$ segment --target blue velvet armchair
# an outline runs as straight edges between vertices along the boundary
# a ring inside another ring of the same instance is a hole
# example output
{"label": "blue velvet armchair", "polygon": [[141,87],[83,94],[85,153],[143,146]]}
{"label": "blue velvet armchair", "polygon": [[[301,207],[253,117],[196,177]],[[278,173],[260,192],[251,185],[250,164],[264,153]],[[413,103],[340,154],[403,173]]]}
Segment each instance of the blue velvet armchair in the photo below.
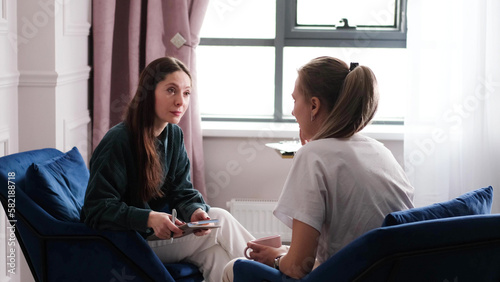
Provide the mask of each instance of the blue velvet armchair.
{"label": "blue velvet armchair", "polygon": [[[10,230],[15,231],[16,239],[16,247],[20,247],[26,259],[35,281],[202,281],[203,277],[195,266],[187,263],[163,264],[153,252],[144,239],[136,231],[104,231],[92,229],[75,219],[75,211],[67,206],[82,207],[85,186],[85,178],[88,182],[88,170],[82,168],[82,160],[76,148],[65,154],[55,149],[42,149],[10,155],[0,158],[0,199],[6,212]],[[61,175],[53,175],[53,169],[48,175],[54,179],[42,183],[32,180],[34,167],[35,172],[48,163],[54,166],[54,160],[68,157],[73,164],[65,165],[55,162],[56,169],[61,171]],[[50,202],[46,199],[55,197],[63,197],[68,206]],[[75,186],[71,182],[83,182]],[[52,188],[47,190],[44,183]]]}
{"label": "blue velvet armchair", "polygon": [[235,282],[248,281],[267,281],[274,282],[297,281],[311,282],[332,281],[338,282],[357,281],[402,281],[409,282],[434,281],[438,282],[489,281],[500,281],[500,214],[489,214],[493,190],[491,186],[464,195],[451,201],[387,215],[382,227],[369,231],[355,240],[339,251],[301,280],[291,279],[275,269],[254,261],[246,260],[237,260],[233,266]]}

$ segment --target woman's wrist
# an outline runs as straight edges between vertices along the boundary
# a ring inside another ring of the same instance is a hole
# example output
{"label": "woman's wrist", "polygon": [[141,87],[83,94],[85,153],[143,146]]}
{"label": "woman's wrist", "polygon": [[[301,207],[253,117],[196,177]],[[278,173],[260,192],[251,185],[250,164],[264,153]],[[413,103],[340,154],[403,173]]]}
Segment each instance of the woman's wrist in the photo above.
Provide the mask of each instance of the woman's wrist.
{"label": "woman's wrist", "polygon": [[274,268],[278,270],[280,270],[279,266],[281,258],[285,255],[284,254],[277,256],[274,260]]}
{"label": "woman's wrist", "polygon": [[149,213],[147,223],[147,227],[152,228],[152,224],[155,211],[151,210]]}
{"label": "woman's wrist", "polygon": [[277,248],[274,256],[273,265],[270,266],[272,266],[276,269],[279,270],[280,268],[280,264],[282,257],[286,255],[288,252],[289,247],[285,245],[280,246],[282,247]]}

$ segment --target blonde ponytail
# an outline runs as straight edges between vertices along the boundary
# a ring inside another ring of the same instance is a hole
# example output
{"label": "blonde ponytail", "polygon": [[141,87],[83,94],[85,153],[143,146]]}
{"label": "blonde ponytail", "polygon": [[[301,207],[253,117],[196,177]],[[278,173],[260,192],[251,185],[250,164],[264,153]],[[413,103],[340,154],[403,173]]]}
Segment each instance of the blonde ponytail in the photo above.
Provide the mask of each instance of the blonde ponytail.
{"label": "blonde ponytail", "polygon": [[359,66],[353,65],[350,70],[346,63],[338,59],[324,56],[314,59],[298,70],[301,83],[302,91],[307,98],[318,97],[323,105],[327,108],[328,116],[312,140],[316,140],[326,138],[347,138],[362,130],[371,121],[378,107],[378,88],[376,78],[371,69],[365,66]]}
{"label": "blonde ponytail", "polygon": [[376,112],[378,105],[378,88],[376,78],[371,69],[365,66],[359,66],[350,71],[346,77],[339,96],[335,105],[317,134],[312,138],[316,140],[324,138],[347,138],[362,130],[372,119]]}

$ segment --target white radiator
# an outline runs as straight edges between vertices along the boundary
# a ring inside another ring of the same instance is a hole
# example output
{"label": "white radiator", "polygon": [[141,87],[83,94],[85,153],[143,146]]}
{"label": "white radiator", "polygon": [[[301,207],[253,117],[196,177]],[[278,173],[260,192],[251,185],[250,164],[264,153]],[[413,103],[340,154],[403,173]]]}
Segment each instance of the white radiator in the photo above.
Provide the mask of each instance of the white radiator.
{"label": "white radiator", "polygon": [[230,213],[255,237],[260,238],[275,235],[281,235],[282,243],[289,243],[291,240],[291,229],[285,225],[273,215],[273,211],[277,203],[275,200],[264,200],[242,199],[233,199],[226,203]]}

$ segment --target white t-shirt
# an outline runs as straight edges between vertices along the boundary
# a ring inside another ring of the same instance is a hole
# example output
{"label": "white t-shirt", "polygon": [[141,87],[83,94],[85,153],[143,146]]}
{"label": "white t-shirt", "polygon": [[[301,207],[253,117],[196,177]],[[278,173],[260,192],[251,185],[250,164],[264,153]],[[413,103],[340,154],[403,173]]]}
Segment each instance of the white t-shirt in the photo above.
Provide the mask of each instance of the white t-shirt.
{"label": "white t-shirt", "polygon": [[319,231],[320,235],[316,259],[322,263],[336,252],[359,236],[374,228],[380,227],[386,215],[391,212],[413,208],[413,188],[409,182],[403,170],[390,151],[381,143],[373,139],[356,133],[353,137],[345,139],[330,138],[312,141],[303,146],[296,154],[274,214],[278,219],[291,228],[294,219],[304,222]]}

